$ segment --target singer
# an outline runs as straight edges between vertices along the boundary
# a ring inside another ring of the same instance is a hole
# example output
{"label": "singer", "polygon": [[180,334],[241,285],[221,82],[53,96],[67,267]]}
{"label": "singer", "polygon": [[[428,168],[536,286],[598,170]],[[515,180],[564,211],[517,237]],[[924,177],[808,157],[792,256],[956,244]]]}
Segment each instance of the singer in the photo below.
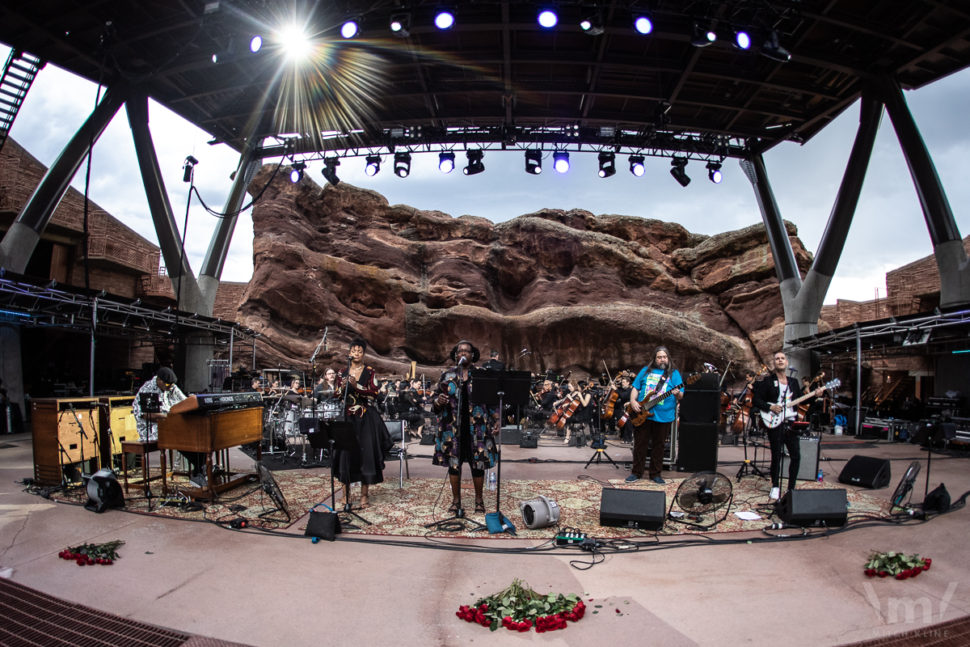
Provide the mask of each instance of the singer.
{"label": "singer", "polygon": [[350,483],[361,482],[361,492],[359,508],[366,508],[369,504],[369,486],[383,482],[384,454],[394,444],[374,402],[379,389],[376,374],[373,368],[362,363],[367,343],[358,337],[350,342],[347,368],[340,373],[336,381],[339,398],[346,396],[346,420],[352,424],[358,443],[354,451],[335,450],[332,463],[335,473],[345,490],[345,502],[352,506]]}
{"label": "singer", "polygon": [[444,372],[441,376],[432,405],[433,411],[438,419],[433,464],[447,467],[453,498],[449,511],[460,517],[464,516],[461,500],[461,468],[463,463],[469,463],[475,494],[475,513],[486,513],[483,495],[484,476],[485,470],[494,466],[497,457],[493,431],[500,421],[496,408],[487,409],[480,405],[472,406],[470,395],[472,391],[470,372],[480,357],[479,351],[470,341],[462,340],[451,350],[450,357],[457,367]]}

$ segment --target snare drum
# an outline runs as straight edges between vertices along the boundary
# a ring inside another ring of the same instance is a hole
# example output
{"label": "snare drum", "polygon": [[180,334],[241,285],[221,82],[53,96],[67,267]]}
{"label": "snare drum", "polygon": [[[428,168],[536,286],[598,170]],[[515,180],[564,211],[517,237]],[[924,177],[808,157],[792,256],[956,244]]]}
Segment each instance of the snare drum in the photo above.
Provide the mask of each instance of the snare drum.
{"label": "snare drum", "polygon": [[288,437],[299,435],[298,421],[300,417],[300,409],[296,407],[288,407],[285,412],[283,428],[284,430],[284,434]]}
{"label": "snare drum", "polygon": [[340,400],[330,400],[323,402],[320,410],[320,418],[324,420],[335,420],[342,419],[343,415],[343,402]]}

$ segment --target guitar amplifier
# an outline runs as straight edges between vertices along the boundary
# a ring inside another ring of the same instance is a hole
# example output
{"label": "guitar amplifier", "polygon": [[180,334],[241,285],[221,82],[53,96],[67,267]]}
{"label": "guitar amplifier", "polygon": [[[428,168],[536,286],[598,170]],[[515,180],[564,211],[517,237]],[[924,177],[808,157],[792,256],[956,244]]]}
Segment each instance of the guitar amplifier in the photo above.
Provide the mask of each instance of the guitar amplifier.
{"label": "guitar amplifier", "polygon": [[[797,474],[797,480],[813,481],[817,479],[820,457],[819,458],[820,437],[816,435],[799,438],[799,449],[800,457],[799,468]],[[781,462],[780,473],[783,479],[787,479],[790,459],[787,449],[783,447],[784,451]]]}

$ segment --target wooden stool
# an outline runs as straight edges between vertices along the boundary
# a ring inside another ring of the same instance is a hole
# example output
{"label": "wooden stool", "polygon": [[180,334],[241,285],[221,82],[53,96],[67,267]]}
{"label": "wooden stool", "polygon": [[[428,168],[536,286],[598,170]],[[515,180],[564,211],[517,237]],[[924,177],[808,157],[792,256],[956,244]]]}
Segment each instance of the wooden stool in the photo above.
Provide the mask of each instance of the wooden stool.
{"label": "wooden stool", "polygon": [[127,457],[128,453],[140,455],[142,468],[144,495],[149,496],[150,492],[149,481],[151,480],[150,475],[149,453],[159,450],[157,440],[152,441],[126,441],[121,443],[122,457],[122,468],[124,485],[126,496],[129,490]]}

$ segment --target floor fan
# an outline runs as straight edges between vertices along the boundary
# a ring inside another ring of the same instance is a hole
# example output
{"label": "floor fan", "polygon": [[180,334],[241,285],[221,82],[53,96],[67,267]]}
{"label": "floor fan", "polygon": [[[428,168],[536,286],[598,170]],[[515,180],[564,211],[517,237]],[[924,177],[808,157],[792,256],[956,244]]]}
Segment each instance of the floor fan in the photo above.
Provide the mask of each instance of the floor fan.
{"label": "floor fan", "polygon": [[[671,520],[705,530],[713,528],[726,518],[733,501],[733,488],[730,479],[720,473],[709,471],[696,473],[684,480],[679,487],[671,503],[667,516]],[[723,508],[725,512],[717,519],[716,513]],[[680,510],[675,510],[675,506]]]}

